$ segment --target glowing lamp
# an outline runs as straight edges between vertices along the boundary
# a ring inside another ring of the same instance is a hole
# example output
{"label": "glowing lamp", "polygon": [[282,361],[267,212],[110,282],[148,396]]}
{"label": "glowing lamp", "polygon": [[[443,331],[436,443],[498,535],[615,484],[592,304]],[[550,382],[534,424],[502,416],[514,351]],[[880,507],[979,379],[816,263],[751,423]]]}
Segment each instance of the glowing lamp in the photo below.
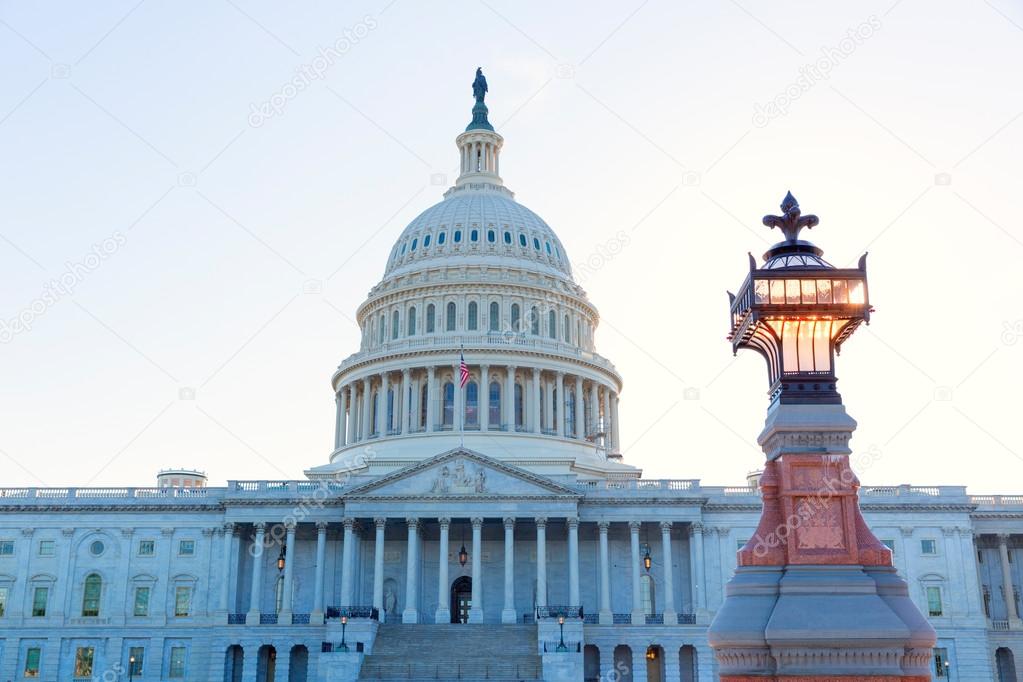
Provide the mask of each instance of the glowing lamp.
{"label": "glowing lamp", "polygon": [[649,548],[647,548],[642,560],[645,569],[648,573],[652,566],[652,559]]}
{"label": "glowing lamp", "polygon": [[278,557],[276,562],[278,571],[283,571],[285,567],[286,563],[286,547],[282,545],[281,550]]}
{"label": "glowing lamp", "polygon": [[799,231],[819,224],[818,216],[801,214],[797,201],[789,192],[781,204],[782,216],[764,216],[763,224],[781,229],[786,239],[774,245],[763,255],[764,263],[759,268],[751,253],[749,273],[736,294],[729,292],[731,317],[729,339],[735,353],[740,349],[753,349],[767,360],[771,401],[783,403],[818,404],[841,404],[841,399],[836,389],[834,358],[843,344],[862,322],[869,322],[870,308],[866,272],[866,253],[861,257],[856,268],[837,268],[822,259],[823,251],[812,243],[798,239]]}
{"label": "glowing lamp", "polygon": [[460,549],[458,555],[458,559],[460,566],[464,567],[468,560],[468,553],[463,543]]}

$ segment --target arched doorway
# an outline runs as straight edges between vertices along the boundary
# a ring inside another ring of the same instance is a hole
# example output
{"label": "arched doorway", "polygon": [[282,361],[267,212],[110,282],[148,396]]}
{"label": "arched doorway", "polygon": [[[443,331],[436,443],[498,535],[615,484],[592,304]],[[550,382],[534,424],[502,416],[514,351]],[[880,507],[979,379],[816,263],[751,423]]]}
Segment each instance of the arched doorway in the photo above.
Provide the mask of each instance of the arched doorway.
{"label": "arched doorway", "polygon": [[583,651],[584,673],[584,682],[598,682],[600,679],[600,655],[598,646],[590,644],[586,644]]}
{"label": "arched doorway", "polygon": [[270,645],[263,645],[258,649],[256,678],[257,682],[275,682],[276,654],[276,648]]}
{"label": "arched doorway", "polygon": [[617,679],[623,682],[634,682],[633,670],[633,661],[631,648],[627,645],[617,645],[613,652],[613,671],[619,675]]}
{"label": "arched doorway", "polygon": [[472,579],[468,576],[461,576],[452,583],[451,590],[451,603],[450,607],[452,623],[468,623],[469,615],[469,611],[472,605],[471,601],[472,591]]}
{"label": "arched doorway", "polygon": [[996,663],[999,682],[1015,682],[1017,675],[1012,651],[1004,646],[996,650]]}
{"label": "arched doorway", "polygon": [[244,659],[242,646],[236,644],[228,647],[225,656],[225,667],[224,682],[242,682],[243,664]]}
{"label": "arched doorway", "polygon": [[646,678],[647,682],[665,682],[665,669],[664,652],[663,648],[658,645],[650,645],[647,649],[645,654],[646,664]]}
{"label": "arched doorway", "polygon": [[296,645],[291,648],[288,682],[307,682],[308,676],[308,648],[304,645]]}

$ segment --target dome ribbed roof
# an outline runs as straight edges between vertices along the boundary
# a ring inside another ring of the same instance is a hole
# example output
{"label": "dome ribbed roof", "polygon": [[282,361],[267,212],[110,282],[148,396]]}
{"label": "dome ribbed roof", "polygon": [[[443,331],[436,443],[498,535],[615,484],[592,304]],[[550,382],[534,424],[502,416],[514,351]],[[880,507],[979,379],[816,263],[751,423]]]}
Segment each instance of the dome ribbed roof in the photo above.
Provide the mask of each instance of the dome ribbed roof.
{"label": "dome ribbed roof", "polygon": [[548,224],[534,212],[514,200],[509,192],[501,188],[481,189],[465,186],[452,189],[444,200],[425,210],[408,225],[393,248],[385,272],[385,277],[440,265],[486,264],[495,267],[511,267],[558,275],[571,280],[571,267],[562,244]]}

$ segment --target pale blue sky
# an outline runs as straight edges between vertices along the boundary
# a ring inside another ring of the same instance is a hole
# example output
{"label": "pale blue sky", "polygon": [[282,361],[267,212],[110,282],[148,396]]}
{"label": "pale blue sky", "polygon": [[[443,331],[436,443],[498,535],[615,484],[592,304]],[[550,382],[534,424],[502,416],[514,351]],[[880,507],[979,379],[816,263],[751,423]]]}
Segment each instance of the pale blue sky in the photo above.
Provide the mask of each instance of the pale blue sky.
{"label": "pale blue sky", "polygon": [[[1007,0],[961,2],[910,0],[851,3],[726,1],[715,3],[634,2],[282,3],[260,1],[53,3],[0,1],[0,262],[5,284],[0,291],[0,374],[0,458],[4,485],[151,484],[159,467],[195,466],[213,479],[300,477],[303,468],[325,462],[332,442],[331,370],[359,345],[354,315],[404,225],[443,193],[430,177],[457,167],[454,138],[470,119],[472,71],[482,64],[489,81],[491,118],[506,140],[501,166],[506,184],[558,232],[578,270],[621,230],[630,236],[627,248],[579,277],[603,316],[597,346],[623,373],[622,438],[627,460],[652,475],[737,485],[763,458],[754,444],[766,409],[766,371],[757,355],[729,356],[726,291],[742,282],[750,250],[759,255],[776,236],[759,224],[789,189],[822,223],[809,235],[836,265],[851,264],[868,249],[874,320],[849,343],[839,361],[840,391],[860,426],[852,446],[880,454],[860,478],[867,484],[967,484],[976,492],[1019,492],[1023,486],[1023,440],[1019,428],[1023,335],[1021,192],[1023,9]],[[251,107],[271,99],[326,46],[355,35],[324,75],[253,127]],[[48,280],[73,280],[73,292],[43,297]],[[788,100],[783,113],[754,116],[779,95]],[[822,60],[831,73],[823,79],[805,68]],[[30,331],[9,327],[19,315],[31,320]]]}

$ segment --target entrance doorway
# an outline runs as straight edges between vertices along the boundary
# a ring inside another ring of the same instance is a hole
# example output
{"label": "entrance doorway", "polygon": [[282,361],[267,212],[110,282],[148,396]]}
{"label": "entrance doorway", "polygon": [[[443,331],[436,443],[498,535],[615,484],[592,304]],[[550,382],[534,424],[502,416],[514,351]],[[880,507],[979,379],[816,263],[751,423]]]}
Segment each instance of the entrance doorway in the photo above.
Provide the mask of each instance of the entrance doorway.
{"label": "entrance doorway", "polygon": [[468,576],[463,576],[458,578],[452,583],[451,592],[451,623],[468,623],[469,617],[469,612],[472,605],[471,601],[472,589],[472,579]]}

